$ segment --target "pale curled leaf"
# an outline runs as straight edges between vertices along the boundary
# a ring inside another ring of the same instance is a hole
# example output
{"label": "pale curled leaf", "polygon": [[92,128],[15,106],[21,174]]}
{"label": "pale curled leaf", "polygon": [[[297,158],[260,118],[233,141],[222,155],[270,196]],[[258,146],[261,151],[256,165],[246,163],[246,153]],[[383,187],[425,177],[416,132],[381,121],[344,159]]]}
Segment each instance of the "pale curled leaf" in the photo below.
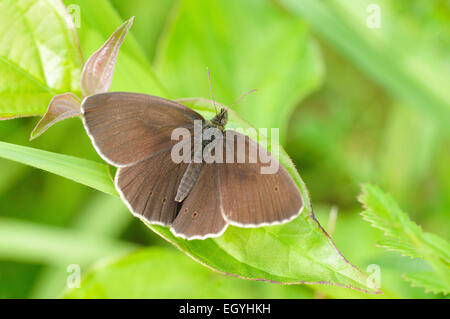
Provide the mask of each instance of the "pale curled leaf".
{"label": "pale curled leaf", "polygon": [[99,50],[98,50],[89,58],[84,67],[81,79],[81,88],[84,97],[95,94],[107,92],[111,85],[116,62],[118,53],[128,31],[133,24],[134,16],[121,25],[111,36]]}
{"label": "pale curled leaf", "polygon": [[47,111],[30,134],[30,141],[36,138],[46,131],[49,128],[58,122],[65,119],[77,116],[81,114],[81,100],[75,95],[71,93],[67,93],[55,96],[51,101],[48,107]]}
{"label": "pale curled leaf", "polygon": [[[132,33],[127,34],[126,45],[122,45],[114,73],[114,80],[110,90],[115,91],[137,92],[150,94],[167,98],[170,96],[164,87],[160,82],[147,58]],[[104,44],[105,39],[108,39],[115,30],[114,26],[118,26],[123,23],[123,20],[115,8],[116,4],[112,5],[110,1],[74,0],[64,0],[65,5],[76,5],[80,7],[82,12],[81,17],[80,26],[77,30],[81,40],[81,47],[85,56],[89,56]],[[150,19],[151,14],[144,14],[144,19]]]}
{"label": "pale curled leaf", "polygon": [[[98,93],[107,92],[111,84],[118,52],[123,41],[127,33],[133,22],[133,17],[120,26],[111,36],[102,47],[89,58],[84,67],[81,79],[81,86],[83,95],[86,96]],[[81,113],[81,101],[78,97],[71,93],[66,93],[53,97],[45,114],[31,133],[30,140],[34,139],[43,133],[53,125],[62,120],[80,115]]]}
{"label": "pale curled leaf", "polygon": [[[293,17],[281,14],[275,10],[269,1],[245,1],[235,0],[219,1],[200,0],[196,1],[179,1],[179,5],[174,8],[174,18],[168,24],[159,42],[155,62],[155,68],[173,97],[211,96],[205,66],[210,68],[214,96],[229,105],[236,101],[241,94],[252,89],[258,89],[258,93],[250,94],[232,108],[256,127],[279,128],[281,140],[286,137],[288,122],[293,111],[300,101],[318,87],[322,81],[324,75],[322,61],[319,51],[309,32],[306,24]],[[207,29],[200,27],[197,21],[200,15]],[[259,38],[258,34],[269,35]]]}

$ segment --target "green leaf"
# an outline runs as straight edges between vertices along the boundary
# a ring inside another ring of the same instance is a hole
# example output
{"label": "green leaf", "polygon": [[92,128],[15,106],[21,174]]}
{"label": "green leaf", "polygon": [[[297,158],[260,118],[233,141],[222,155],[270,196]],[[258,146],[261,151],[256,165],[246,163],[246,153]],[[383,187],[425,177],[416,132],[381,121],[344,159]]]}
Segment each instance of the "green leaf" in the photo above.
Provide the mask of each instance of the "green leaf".
{"label": "green leaf", "polygon": [[[125,91],[145,93],[160,96],[167,97],[168,94],[155,75],[147,59],[133,36],[132,31],[127,35],[127,39],[122,46],[117,61],[111,91]],[[85,0],[63,0],[68,5],[77,5],[80,7],[81,17],[80,27],[78,32],[82,49],[85,56],[89,56],[101,47],[103,44],[123,21],[109,2],[104,0],[99,1]]]}
{"label": "green leaf", "polygon": [[368,221],[373,226],[382,230],[386,238],[376,244],[386,249],[399,252],[403,255],[426,260],[434,270],[435,274],[446,288],[446,292],[450,290],[450,244],[443,239],[433,234],[425,232],[417,224],[410,220],[407,214],[401,210],[395,201],[391,196],[386,194],[378,187],[368,184],[362,186],[362,192],[359,198],[365,209],[361,214],[364,220]]}
{"label": "green leaf", "polygon": [[104,299],[117,298],[232,298],[302,298],[311,297],[310,292],[301,287],[292,287],[288,289],[282,286],[267,283],[242,281],[236,278],[220,276],[194,262],[189,258],[175,251],[168,249],[154,247],[136,252],[126,257],[115,260],[110,259],[99,263],[85,275],[81,282],[81,287],[65,291],[63,298],[100,298]]}
{"label": "green leaf", "polygon": [[[244,278],[289,283],[328,283],[374,293],[380,292],[370,287],[367,277],[358,269],[345,260],[313,216],[310,199],[304,183],[284,150],[280,147],[279,160],[293,177],[299,188],[305,207],[301,215],[287,224],[276,226],[247,229],[229,226],[223,236],[204,240],[185,240],[173,236],[168,228],[148,225],[156,232],[199,262],[222,273],[229,273]],[[41,168],[112,194],[113,185],[106,171],[107,166],[62,155],[54,154],[13,145],[0,143],[0,156]],[[209,118],[215,113],[210,101],[202,99],[189,99],[181,102],[201,113],[205,118]],[[229,127],[247,129],[251,127],[233,111],[229,111]],[[248,135],[261,143],[265,142],[266,136]],[[273,145],[268,144],[270,149]]]}
{"label": "green leaf", "polygon": [[[417,32],[413,32],[409,22],[403,21],[393,9],[397,1],[383,1],[379,4],[381,15],[381,28],[371,29],[367,27],[366,20],[369,15],[367,11],[369,5],[374,3],[369,0],[356,1],[336,0],[325,1],[309,0],[278,0],[287,10],[307,21],[320,36],[344,55],[392,94],[408,104],[422,111],[426,116],[430,115],[447,129],[450,118],[450,102],[448,68],[445,64],[449,57],[447,48],[447,55],[441,61],[441,65],[425,65],[422,61],[433,61],[437,58],[428,58],[430,46],[434,48],[436,40],[431,44],[423,47],[419,44],[424,37],[420,27],[416,28]],[[447,69],[447,74],[443,70]]]}
{"label": "green leaf", "polygon": [[[223,236],[204,240],[184,240],[173,235],[168,228],[159,226],[149,225],[153,230],[199,262],[223,273],[230,273],[246,279],[264,280],[285,283],[328,283],[375,293],[380,291],[371,288],[366,276],[358,269],[349,263],[345,259],[336,248],[330,238],[314,218],[311,203],[307,189],[305,185],[286,152],[279,145],[279,159],[291,175],[299,188],[305,207],[301,215],[287,224],[275,226],[254,228],[242,228],[229,226]],[[178,101],[202,114],[206,119],[214,115],[214,109],[211,101],[203,99],[184,99]],[[241,128],[245,130],[251,127],[247,122],[237,115],[234,111],[230,110],[227,128]],[[254,135],[250,132],[248,136],[263,144],[267,143],[269,150],[274,146],[274,142],[261,135]]]}
{"label": "green leaf", "polygon": [[252,89],[258,89],[258,93],[252,93],[233,108],[255,127],[280,128],[280,137],[284,138],[287,122],[294,108],[300,100],[317,88],[323,77],[323,68],[319,52],[309,33],[307,26],[302,22],[278,10],[267,1],[254,0],[246,1],[233,0],[217,1],[200,0],[200,1],[180,1],[172,14],[166,29],[160,41],[155,61],[155,67],[163,82],[169,89],[172,98],[183,98],[195,96],[210,97],[206,66],[211,70],[213,96],[229,105],[236,101],[241,94]]}
{"label": "green leaf", "polygon": [[24,116],[40,115],[44,113],[51,98],[58,93],[73,92],[77,94],[80,90],[80,78],[82,63],[76,32],[70,17],[59,0],[25,0],[21,1],[9,0],[0,0],[0,7],[0,63],[0,118],[10,118]]}
{"label": "green leaf", "polygon": [[405,274],[404,273],[403,277],[406,281],[410,282],[412,287],[421,287],[425,289],[425,292],[440,293],[448,294],[450,292],[449,288],[435,273],[431,272],[409,272]]}
{"label": "green leaf", "polygon": [[107,165],[66,155],[58,154],[36,149],[7,143],[0,141],[0,157],[18,162],[56,174],[93,188],[109,194],[117,195],[117,194],[109,176]]}
{"label": "green leaf", "polygon": [[[111,85],[118,53],[127,33],[133,22],[133,17],[122,24],[110,37],[101,48],[97,50],[94,54],[90,56],[83,69],[81,77],[81,89],[83,97],[99,93],[103,93],[108,91]],[[31,133],[30,140],[39,136],[53,125],[62,120],[81,115],[81,101],[77,96],[72,93],[67,93],[54,96],[48,107],[47,111]]]}

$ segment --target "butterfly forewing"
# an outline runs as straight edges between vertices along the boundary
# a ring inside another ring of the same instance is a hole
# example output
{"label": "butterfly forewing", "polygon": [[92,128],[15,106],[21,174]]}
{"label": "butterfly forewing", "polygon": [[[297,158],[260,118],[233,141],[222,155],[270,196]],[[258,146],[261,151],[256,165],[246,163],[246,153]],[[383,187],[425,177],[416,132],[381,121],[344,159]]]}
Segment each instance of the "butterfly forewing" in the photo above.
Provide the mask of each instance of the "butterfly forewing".
{"label": "butterfly forewing", "polygon": [[[296,184],[283,166],[265,149],[260,146],[257,142],[233,130],[230,134],[225,134],[224,151],[225,157],[228,152],[234,151],[234,163],[224,163],[218,165],[221,202],[226,220],[232,224],[243,227],[254,227],[281,223],[286,222],[299,214],[302,208],[302,199]],[[262,162],[260,152],[264,152],[265,159],[270,157],[270,161],[276,161],[278,170],[270,174],[263,174],[261,168],[267,164]],[[244,149],[245,153],[245,163],[239,163],[237,151]],[[238,145],[239,141],[242,141],[244,148]]]}
{"label": "butterfly forewing", "polygon": [[128,166],[138,162],[162,150],[168,149],[178,141],[171,140],[172,131],[176,128],[184,127],[189,129],[193,128],[194,120],[204,120],[198,113],[178,103],[158,97],[143,94],[115,92],[94,95],[85,99],[82,104],[83,120],[88,133],[96,149],[105,160],[116,166]]}

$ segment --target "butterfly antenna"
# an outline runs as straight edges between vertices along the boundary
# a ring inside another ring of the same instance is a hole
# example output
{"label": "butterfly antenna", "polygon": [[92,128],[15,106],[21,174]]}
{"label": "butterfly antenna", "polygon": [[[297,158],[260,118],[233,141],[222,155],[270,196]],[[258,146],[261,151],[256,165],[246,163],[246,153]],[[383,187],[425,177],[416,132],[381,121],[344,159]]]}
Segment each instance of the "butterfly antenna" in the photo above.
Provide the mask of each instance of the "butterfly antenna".
{"label": "butterfly antenna", "polygon": [[247,92],[246,92],[239,97],[238,100],[237,100],[232,104],[228,107],[230,108],[234,105],[238,103],[240,101],[246,96],[249,94],[257,91],[257,89],[253,89],[251,90]]}
{"label": "butterfly antenna", "polygon": [[207,69],[208,77],[210,92],[213,103],[215,110],[216,114],[218,114],[217,109],[217,108],[214,97],[212,87],[210,73],[208,66],[206,69]]}

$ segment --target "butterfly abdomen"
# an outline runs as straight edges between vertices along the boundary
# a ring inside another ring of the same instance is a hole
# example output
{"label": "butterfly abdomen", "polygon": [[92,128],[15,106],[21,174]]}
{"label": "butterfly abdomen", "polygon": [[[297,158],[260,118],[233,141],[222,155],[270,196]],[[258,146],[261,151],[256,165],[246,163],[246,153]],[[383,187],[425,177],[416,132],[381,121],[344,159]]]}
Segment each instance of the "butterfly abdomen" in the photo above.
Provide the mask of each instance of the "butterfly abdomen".
{"label": "butterfly abdomen", "polygon": [[175,199],[175,201],[180,202],[182,202],[189,194],[199,176],[203,166],[203,163],[200,163],[190,162],[183,176],[179,186],[177,192]]}

